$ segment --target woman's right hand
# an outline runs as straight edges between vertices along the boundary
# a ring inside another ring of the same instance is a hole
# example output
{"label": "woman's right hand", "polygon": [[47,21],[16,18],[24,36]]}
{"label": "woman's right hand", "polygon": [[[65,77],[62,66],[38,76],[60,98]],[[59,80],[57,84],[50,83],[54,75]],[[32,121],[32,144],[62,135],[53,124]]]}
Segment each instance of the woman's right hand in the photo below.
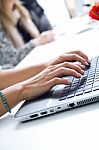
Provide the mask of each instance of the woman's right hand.
{"label": "woman's right hand", "polygon": [[89,60],[86,54],[85,55],[82,51],[78,50],[73,50],[75,51],[65,52],[57,57],[53,59],[48,62],[50,66],[51,65],[54,65],[65,62],[80,62],[78,63],[84,66],[88,65],[89,61]]}
{"label": "woman's right hand", "polygon": [[23,96],[22,98],[26,100],[30,100],[32,97],[32,99],[41,95],[45,93],[50,90],[53,86],[60,84],[70,84],[71,82],[66,79],[60,78],[64,75],[71,75],[77,78],[81,77],[82,74],[84,74],[84,71],[77,65],[73,63],[65,62],[63,63],[61,63],[57,65],[53,65],[48,67],[44,70],[35,76],[25,81],[21,82],[21,83],[24,88],[22,96]]}

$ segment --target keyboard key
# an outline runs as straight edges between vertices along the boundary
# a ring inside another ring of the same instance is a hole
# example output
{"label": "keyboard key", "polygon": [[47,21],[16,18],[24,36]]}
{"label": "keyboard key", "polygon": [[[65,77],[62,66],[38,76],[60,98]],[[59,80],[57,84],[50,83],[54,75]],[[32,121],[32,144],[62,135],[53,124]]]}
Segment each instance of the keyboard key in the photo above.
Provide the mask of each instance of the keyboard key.
{"label": "keyboard key", "polygon": [[66,100],[66,96],[62,97],[61,98],[60,96],[59,101]]}
{"label": "keyboard key", "polygon": [[89,93],[93,90],[91,89],[86,89],[84,92],[84,94]]}
{"label": "keyboard key", "polygon": [[99,81],[95,82],[94,81],[93,87],[99,87]]}
{"label": "keyboard key", "polygon": [[83,91],[79,91],[74,94],[77,96],[84,94],[83,93]]}
{"label": "keyboard key", "polygon": [[99,90],[99,85],[98,87],[94,87],[93,90],[94,91]]}
{"label": "keyboard key", "polygon": [[94,83],[92,82],[88,82],[87,81],[86,86],[91,85]]}
{"label": "keyboard key", "polygon": [[67,98],[71,98],[75,96],[75,94],[71,94],[67,96]]}
{"label": "keyboard key", "polygon": [[61,96],[64,97],[68,95],[68,92],[62,92]]}
{"label": "keyboard key", "polygon": [[92,87],[92,84],[86,86],[85,85],[84,90],[89,89],[93,88]]}

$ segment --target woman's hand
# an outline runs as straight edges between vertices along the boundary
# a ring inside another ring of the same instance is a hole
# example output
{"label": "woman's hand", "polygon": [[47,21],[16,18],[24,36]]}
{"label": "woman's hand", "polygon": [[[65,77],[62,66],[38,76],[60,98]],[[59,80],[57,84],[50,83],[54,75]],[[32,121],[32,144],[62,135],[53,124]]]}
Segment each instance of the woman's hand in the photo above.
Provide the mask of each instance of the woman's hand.
{"label": "woman's hand", "polygon": [[42,33],[36,38],[33,40],[33,42],[35,45],[36,46],[48,43],[54,41],[54,35],[52,31],[50,30],[48,31],[46,31]]}
{"label": "woman's hand", "polygon": [[61,63],[57,65],[53,65],[48,67],[44,70],[35,76],[25,81],[21,82],[22,86],[24,87],[23,90],[24,88],[23,95],[23,99],[27,100],[31,100],[29,99],[37,97],[39,96],[50,90],[53,86],[60,84],[70,84],[71,82],[66,79],[60,78],[64,75],[71,75],[78,78],[81,77],[81,76],[84,72],[79,66],[73,63],[65,62],[63,63]]}
{"label": "woman's hand", "polygon": [[49,65],[53,65],[65,62],[80,62],[79,66],[80,64],[81,63],[81,65],[82,67],[82,65],[87,66],[89,62],[87,55],[82,52],[78,50],[76,50],[74,51],[66,52],[61,55],[55,59],[54,59],[50,61],[49,60]]}

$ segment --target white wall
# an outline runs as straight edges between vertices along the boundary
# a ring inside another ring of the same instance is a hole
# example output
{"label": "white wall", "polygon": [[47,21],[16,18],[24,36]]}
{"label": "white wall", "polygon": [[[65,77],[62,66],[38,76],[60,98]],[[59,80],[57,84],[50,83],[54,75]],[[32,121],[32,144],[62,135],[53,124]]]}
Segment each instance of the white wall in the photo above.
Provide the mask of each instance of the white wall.
{"label": "white wall", "polygon": [[86,3],[91,2],[92,4],[94,0],[37,0],[41,6],[45,9],[45,13],[46,13],[52,25],[52,26],[61,25],[59,24],[64,24],[64,22],[68,22],[69,19],[70,21],[70,16],[68,11],[68,7],[67,9],[66,6],[67,3],[70,10],[70,13],[72,17],[79,16],[80,16],[84,15],[83,10],[83,3],[88,2]]}
{"label": "white wall", "polygon": [[68,11],[65,5],[64,0],[38,0],[38,2],[42,5],[45,10],[45,12],[47,15],[53,26],[54,26],[58,24],[63,23],[69,20],[70,18]]}
{"label": "white wall", "polygon": [[83,4],[84,0],[64,0],[67,1],[71,14],[73,17],[77,16],[81,16],[82,14],[83,8]]}

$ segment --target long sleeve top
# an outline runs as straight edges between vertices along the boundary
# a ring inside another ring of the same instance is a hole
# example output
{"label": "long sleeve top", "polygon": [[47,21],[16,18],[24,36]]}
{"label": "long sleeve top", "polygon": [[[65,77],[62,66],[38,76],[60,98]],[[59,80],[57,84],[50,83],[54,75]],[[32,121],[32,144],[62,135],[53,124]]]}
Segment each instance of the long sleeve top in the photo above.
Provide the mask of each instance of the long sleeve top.
{"label": "long sleeve top", "polygon": [[35,46],[34,46],[32,41],[31,43],[31,41],[26,44],[22,47],[17,49],[15,48],[14,47],[12,43],[7,37],[4,29],[0,26],[0,67],[1,65],[3,69],[13,68],[15,66],[31,51]]}

